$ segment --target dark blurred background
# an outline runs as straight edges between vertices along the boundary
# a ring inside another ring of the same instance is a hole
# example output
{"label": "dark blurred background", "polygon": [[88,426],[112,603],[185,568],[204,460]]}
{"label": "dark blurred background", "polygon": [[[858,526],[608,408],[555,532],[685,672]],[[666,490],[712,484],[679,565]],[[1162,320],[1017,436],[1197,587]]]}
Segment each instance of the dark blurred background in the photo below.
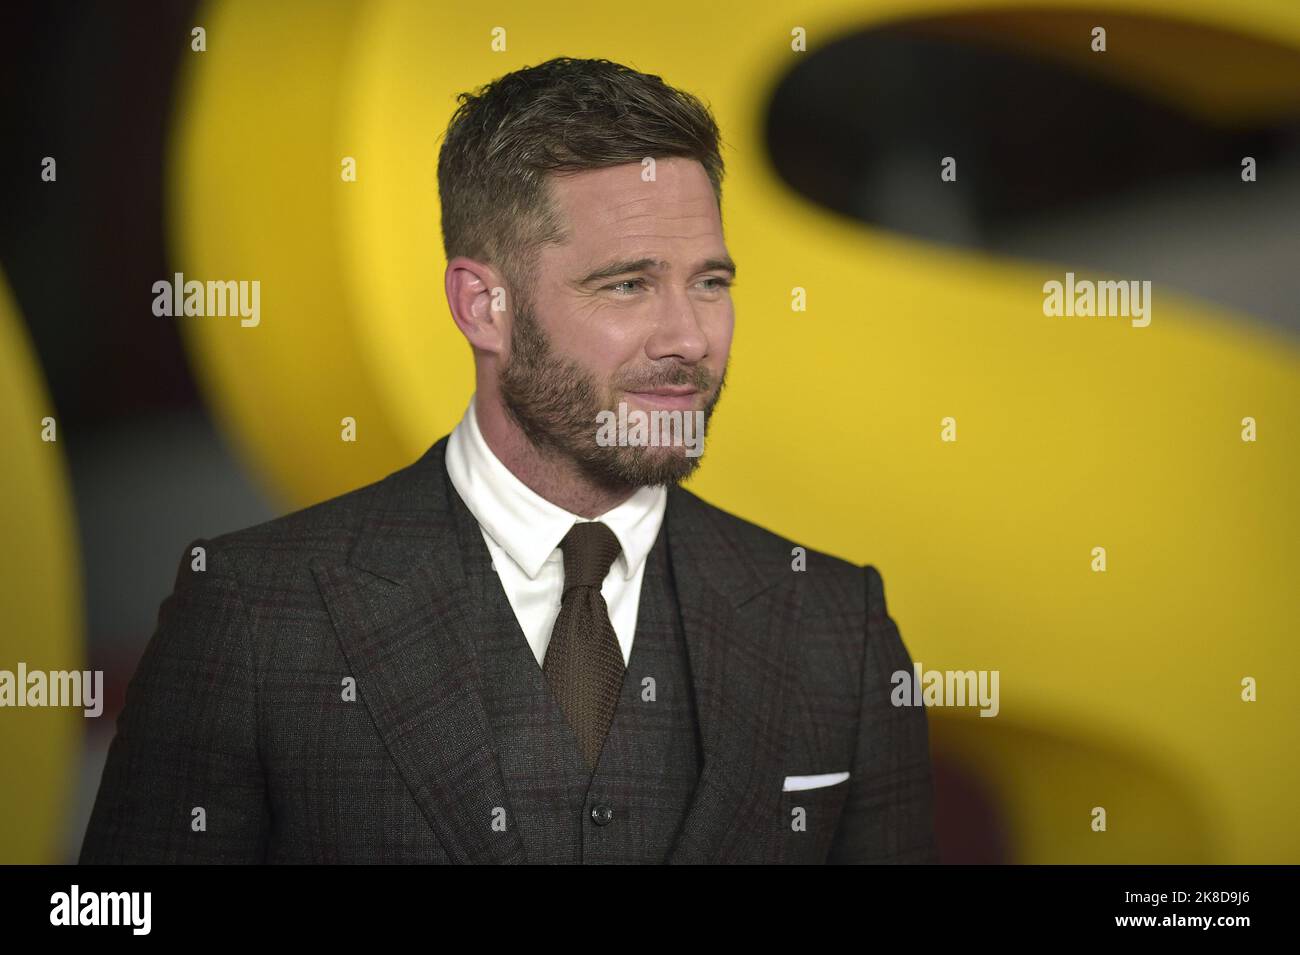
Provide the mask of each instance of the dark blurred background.
{"label": "dark blurred background", "polygon": [[[195,537],[230,530],[272,517],[277,510],[248,479],[212,425],[199,396],[174,322],[138,320],[152,283],[172,272],[165,250],[163,175],[165,138],[179,61],[187,47],[194,3],[5,3],[0,32],[0,126],[6,133],[0,156],[0,257],[57,411],[73,487],[86,616],[88,668],[104,670],[105,714],[85,722],[89,736],[65,854],[68,862],[76,859],[124,691],[155,622],[159,602],[169,593],[184,546]],[[57,189],[40,180],[40,161],[45,155],[57,158]]]}

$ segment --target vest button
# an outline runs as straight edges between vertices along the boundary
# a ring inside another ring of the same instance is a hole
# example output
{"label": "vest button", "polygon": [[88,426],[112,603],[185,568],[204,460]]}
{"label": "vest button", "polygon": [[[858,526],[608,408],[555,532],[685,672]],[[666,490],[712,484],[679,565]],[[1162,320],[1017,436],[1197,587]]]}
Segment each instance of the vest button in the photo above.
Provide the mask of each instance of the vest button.
{"label": "vest button", "polygon": [[613,810],[610,806],[603,804],[599,804],[592,807],[590,811],[590,816],[594,824],[600,826],[604,826],[610,823],[613,818]]}

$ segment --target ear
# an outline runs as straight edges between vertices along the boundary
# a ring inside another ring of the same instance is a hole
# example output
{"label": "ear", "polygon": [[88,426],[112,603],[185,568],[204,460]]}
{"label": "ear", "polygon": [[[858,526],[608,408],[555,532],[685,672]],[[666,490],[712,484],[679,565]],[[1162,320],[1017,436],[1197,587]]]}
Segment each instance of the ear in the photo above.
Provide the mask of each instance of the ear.
{"label": "ear", "polygon": [[500,353],[509,341],[512,310],[508,301],[505,283],[495,269],[479,261],[458,255],[448,262],[445,277],[445,289],[453,320],[474,350]]}

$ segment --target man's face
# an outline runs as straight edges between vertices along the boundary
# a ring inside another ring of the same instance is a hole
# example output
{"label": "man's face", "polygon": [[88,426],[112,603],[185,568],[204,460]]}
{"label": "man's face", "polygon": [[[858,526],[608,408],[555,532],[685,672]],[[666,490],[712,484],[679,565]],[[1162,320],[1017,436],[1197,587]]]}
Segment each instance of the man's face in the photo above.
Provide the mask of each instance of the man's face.
{"label": "man's face", "polygon": [[570,457],[595,481],[609,487],[674,484],[692,473],[701,459],[682,446],[602,446],[597,440],[598,412],[618,413],[620,401],[632,412],[674,411],[691,416],[702,410],[706,423],[721,395],[735,320],[729,288],[733,276],[712,187],[702,166],[691,159],[658,159],[655,181],[643,181],[641,163],[551,176],[551,195],[569,236],[565,244],[544,246],[537,259],[535,287],[525,296],[516,291],[510,350],[500,373],[500,388],[506,408],[534,444]]}

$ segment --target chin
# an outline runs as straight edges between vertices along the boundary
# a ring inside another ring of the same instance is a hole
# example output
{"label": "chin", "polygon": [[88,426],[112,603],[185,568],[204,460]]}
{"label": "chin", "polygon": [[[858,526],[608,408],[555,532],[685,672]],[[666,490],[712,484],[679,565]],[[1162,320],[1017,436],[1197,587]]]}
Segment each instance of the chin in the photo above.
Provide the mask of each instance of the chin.
{"label": "chin", "polygon": [[640,486],[669,485],[681,482],[697,469],[701,461],[701,457],[691,457],[686,454],[684,448],[652,448],[644,449],[635,462],[625,469],[633,484]]}

